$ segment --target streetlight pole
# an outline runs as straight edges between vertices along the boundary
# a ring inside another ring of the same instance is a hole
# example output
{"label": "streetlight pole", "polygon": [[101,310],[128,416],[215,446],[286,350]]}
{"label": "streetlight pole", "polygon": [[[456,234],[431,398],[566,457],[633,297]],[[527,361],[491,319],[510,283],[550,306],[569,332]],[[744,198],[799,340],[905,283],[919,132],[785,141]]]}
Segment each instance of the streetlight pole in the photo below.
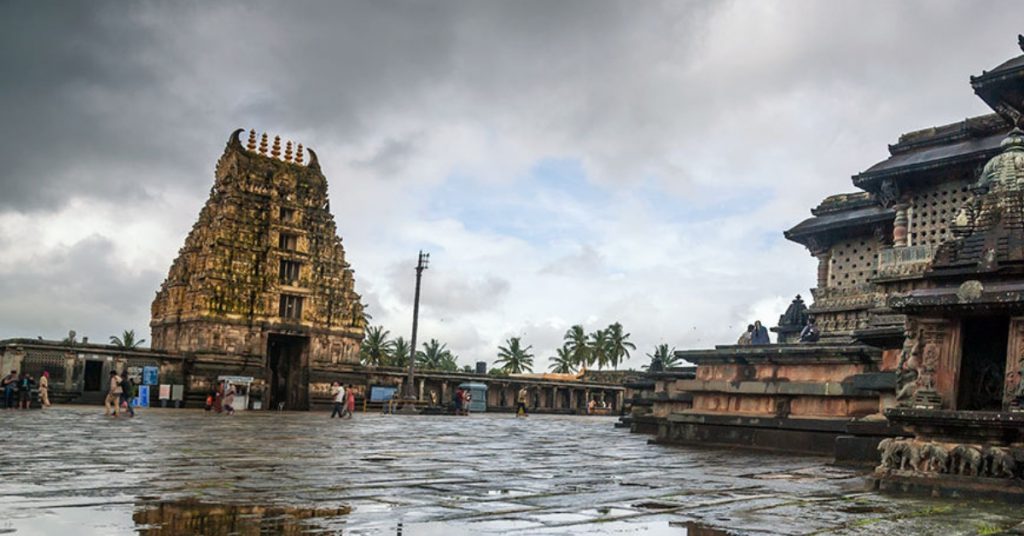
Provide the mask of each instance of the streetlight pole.
{"label": "streetlight pole", "polygon": [[420,296],[421,280],[423,270],[427,269],[429,262],[429,253],[424,253],[420,250],[416,269],[416,282],[415,289],[413,319],[408,374],[405,397],[406,401],[413,401],[418,398],[415,393],[414,382],[414,367],[416,352],[416,344],[418,324],[418,313]]}

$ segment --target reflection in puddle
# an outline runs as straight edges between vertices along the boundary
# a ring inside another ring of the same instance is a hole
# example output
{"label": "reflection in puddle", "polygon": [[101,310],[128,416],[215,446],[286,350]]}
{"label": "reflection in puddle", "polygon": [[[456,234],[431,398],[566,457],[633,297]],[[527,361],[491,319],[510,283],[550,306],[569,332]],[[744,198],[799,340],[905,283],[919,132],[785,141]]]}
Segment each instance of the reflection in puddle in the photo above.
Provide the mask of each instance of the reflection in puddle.
{"label": "reflection in puddle", "polygon": [[732,533],[711,527],[692,521],[686,522],[670,522],[669,525],[673,527],[686,528],[686,536],[730,536]]}
{"label": "reflection in puddle", "polygon": [[140,534],[152,536],[204,535],[202,536],[277,534],[289,536],[310,533],[317,525],[314,520],[324,520],[348,514],[351,509],[347,507],[327,508],[307,508],[278,505],[272,506],[210,504],[191,499],[187,500],[160,503],[137,510],[132,516]]}

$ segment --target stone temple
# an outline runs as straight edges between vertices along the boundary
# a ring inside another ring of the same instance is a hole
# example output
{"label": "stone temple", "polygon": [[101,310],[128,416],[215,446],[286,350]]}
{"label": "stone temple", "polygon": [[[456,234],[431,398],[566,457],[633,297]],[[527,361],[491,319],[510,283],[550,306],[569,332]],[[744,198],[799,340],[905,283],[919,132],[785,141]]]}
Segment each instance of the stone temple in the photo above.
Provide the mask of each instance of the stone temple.
{"label": "stone temple", "polygon": [[310,378],[344,363],[357,363],[364,326],[363,306],[354,288],[354,274],[348,263],[329,208],[326,177],[321,173],[316,154],[310,149],[308,163],[304,163],[304,147],[288,141],[282,155],[279,136],[268,151],[268,137],[264,133],[257,148],[255,131],[250,131],[247,148],[243,146],[235,130],[217,164],[214,183],[206,203],[152,303],[152,347],[155,351],[192,355],[189,392],[203,393],[208,387],[206,379],[226,375],[252,376],[261,380],[252,389],[265,389],[264,398],[274,408],[307,409]]}
{"label": "stone temple", "polygon": [[[633,430],[657,432],[657,442],[723,444],[833,456],[839,462],[878,466],[875,485],[882,488],[921,488],[936,494],[955,489],[1024,495],[1024,198],[1024,55],[1018,55],[970,78],[970,87],[994,112],[904,134],[889,149],[889,157],[852,176],[857,191],[829,196],[811,211],[812,216],[785,232],[786,238],[805,246],[818,262],[809,307],[798,296],[775,328],[778,344],[732,345],[676,353],[697,368],[667,370],[654,375],[646,414],[637,411]],[[800,342],[799,333],[812,316],[821,334],[815,341]]]}

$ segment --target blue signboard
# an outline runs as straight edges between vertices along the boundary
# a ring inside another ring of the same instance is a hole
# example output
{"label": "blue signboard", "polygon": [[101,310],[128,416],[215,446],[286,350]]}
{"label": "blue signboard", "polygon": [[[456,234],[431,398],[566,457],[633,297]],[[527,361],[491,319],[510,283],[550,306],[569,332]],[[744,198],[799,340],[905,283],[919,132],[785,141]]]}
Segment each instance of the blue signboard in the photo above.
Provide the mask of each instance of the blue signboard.
{"label": "blue signboard", "polygon": [[370,391],[370,402],[385,402],[392,399],[397,390],[397,387],[389,386],[371,386]]}
{"label": "blue signboard", "polygon": [[143,385],[149,386],[150,385],[158,385],[158,373],[159,369],[155,366],[143,366],[142,381]]}
{"label": "blue signboard", "polygon": [[142,385],[138,387],[138,395],[132,402],[135,407],[149,407],[150,389],[149,385]]}

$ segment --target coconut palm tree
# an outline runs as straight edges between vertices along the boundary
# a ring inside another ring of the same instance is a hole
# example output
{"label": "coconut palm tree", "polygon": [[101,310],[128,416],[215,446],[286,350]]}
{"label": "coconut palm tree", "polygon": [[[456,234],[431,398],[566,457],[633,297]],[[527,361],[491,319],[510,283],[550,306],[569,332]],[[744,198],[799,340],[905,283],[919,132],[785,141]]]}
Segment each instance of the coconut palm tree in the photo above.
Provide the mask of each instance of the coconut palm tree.
{"label": "coconut palm tree", "polygon": [[610,338],[607,330],[598,330],[590,335],[590,342],[589,361],[591,365],[596,365],[599,370],[609,364],[611,355]]}
{"label": "coconut palm tree", "polygon": [[642,368],[653,371],[659,371],[669,368],[678,364],[679,359],[675,354],[675,348],[669,349],[668,344],[661,344],[656,346],[655,352],[646,354],[651,360],[650,365],[644,365]]}
{"label": "coconut palm tree", "polygon": [[387,364],[394,367],[407,367],[409,363],[408,361],[410,352],[409,344],[403,337],[399,337],[392,342],[391,354]]}
{"label": "coconut palm tree", "polygon": [[512,337],[506,340],[506,346],[499,346],[498,351],[498,359],[494,362],[505,372],[511,374],[516,374],[526,372],[532,372],[534,354],[528,353],[532,346],[522,347],[520,337]]}
{"label": "coconut palm tree", "polygon": [[423,350],[416,352],[416,365],[424,369],[433,370],[448,370],[445,367],[455,363],[455,356],[447,349],[446,344],[439,343],[436,339],[430,339],[430,341],[422,344]]}
{"label": "coconut palm tree", "polygon": [[573,363],[577,367],[586,368],[590,363],[590,349],[588,336],[584,330],[582,325],[574,325],[568,330],[563,338],[565,342],[565,347],[569,352],[572,357]]}
{"label": "coconut palm tree", "polygon": [[636,350],[636,345],[628,341],[631,333],[623,333],[623,326],[618,321],[608,327],[607,331],[609,339],[609,349],[610,347],[609,361],[613,368],[617,369],[618,364],[624,361],[630,357],[630,350]]}
{"label": "coconut palm tree", "polygon": [[384,366],[388,363],[393,344],[388,338],[390,332],[381,326],[373,326],[366,329],[365,335],[360,348],[360,357],[363,364],[367,366],[371,366],[375,367]]}
{"label": "coconut palm tree", "polygon": [[145,342],[145,339],[136,340],[134,330],[124,330],[121,337],[113,336],[109,336],[110,344],[119,348],[128,350],[135,349]]}
{"label": "coconut palm tree", "polygon": [[555,357],[550,357],[549,359],[552,363],[549,368],[550,368],[552,372],[560,374],[572,374],[576,372],[576,364],[573,356],[568,347],[557,348]]}

